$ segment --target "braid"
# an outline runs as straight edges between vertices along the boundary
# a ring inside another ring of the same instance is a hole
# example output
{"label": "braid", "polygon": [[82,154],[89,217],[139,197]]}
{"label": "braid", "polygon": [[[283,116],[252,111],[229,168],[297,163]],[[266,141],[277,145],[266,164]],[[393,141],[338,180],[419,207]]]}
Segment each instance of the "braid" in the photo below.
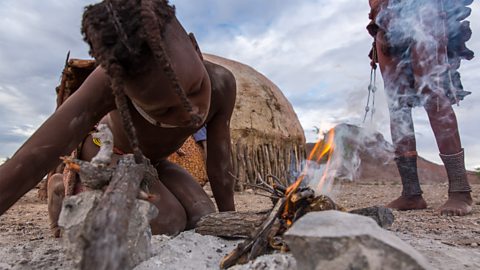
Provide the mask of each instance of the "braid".
{"label": "braid", "polygon": [[120,114],[125,131],[130,144],[133,151],[135,161],[138,165],[143,162],[143,154],[140,149],[136,131],[135,127],[133,126],[132,119],[128,105],[128,100],[125,94],[124,89],[124,84],[121,76],[118,75],[124,71],[117,63],[111,63],[108,74],[111,78],[111,85],[115,99],[116,106]]}
{"label": "braid", "polygon": [[[132,67],[138,67],[135,59],[145,50],[141,44],[130,39],[122,26],[119,14],[123,10],[116,10],[112,4],[113,0],[108,0],[103,3],[86,7],[83,19],[82,31],[84,34],[84,38],[90,46],[90,52],[104,68],[109,77],[115,100],[116,106],[120,114],[125,131],[130,144],[133,151],[135,163],[143,163],[143,154],[140,149],[136,131],[133,125],[131,116],[128,105],[128,100],[124,91],[124,83],[122,78],[133,71]],[[130,32],[137,32],[139,27],[132,24],[127,26]]]}
{"label": "braid", "polygon": [[[185,92],[181,86],[175,73],[171,65],[171,62],[166,52],[162,38],[165,23],[172,18],[175,12],[174,7],[170,7],[167,0],[156,0],[152,1],[148,0],[141,0],[141,16],[146,37],[149,45],[155,58],[163,65],[163,70],[173,85],[175,92],[180,99],[185,110],[191,114],[192,120],[195,123],[202,120],[197,115],[193,115],[193,111],[192,106],[187,97]],[[158,2],[168,7],[167,9],[157,9]]]}
{"label": "braid", "polygon": [[[140,149],[135,127],[133,125],[131,116],[128,105],[128,100],[124,91],[124,83],[122,79],[125,75],[125,70],[117,61],[110,61],[108,65],[107,73],[111,79],[111,85],[115,99],[116,106],[120,114],[126,134],[133,151],[135,163],[139,164],[143,162],[143,154]],[[121,25],[117,12],[113,7],[111,1],[107,1],[105,7],[110,16],[112,22],[119,39],[122,44],[130,54],[134,51],[129,45],[127,36]]]}
{"label": "braid", "polygon": [[108,0],[94,5],[87,6],[83,15],[82,28],[84,39],[90,46],[90,53],[107,71],[113,62],[118,63],[124,71],[122,75],[133,76],[147,71],[147,67],[143,64],[144,55],[149,53],[148,45],[145,41],[145,36],[141,28],[141,24],[136,20],[127,20],[122,18],[140,17],[140,0]]}
{"label": "braid", "polygon": [[124,78],[131,77],[146,72],[151,66],[145,64],[145,60],[152,55],[163,66],[163,70],[172,83],[175,92],[180,99],[185,110],[190,113],[193,123],[197,123],[202,119],[193,113],[192,106],[180,84],[167,54],[163,40],[163,33],[166,25],[175,15],[175,8],[169,5],[168,0],[106,0],[97,4],[87,6],[83,15],[82,26],[82,32],[84,39],[90,46],[90,53],[105,70],[110,79],[117,108],[120,113],[126,133],[134,153],[136,162],[141,162],[143,157],[132,121],[128,105],[128,99],[124,91]]}
{"label": "braid", "polygon": [[113,24],[114,27],[119,36],[119,38],[122,43],[127,49],[131,54],[133,51],[129,45],[127,36],[122,26],[121,25],[120,20],[117,13],[113,7],[112,4],[112,0],[110,0],[106,2],[106,8],[112,20]]}

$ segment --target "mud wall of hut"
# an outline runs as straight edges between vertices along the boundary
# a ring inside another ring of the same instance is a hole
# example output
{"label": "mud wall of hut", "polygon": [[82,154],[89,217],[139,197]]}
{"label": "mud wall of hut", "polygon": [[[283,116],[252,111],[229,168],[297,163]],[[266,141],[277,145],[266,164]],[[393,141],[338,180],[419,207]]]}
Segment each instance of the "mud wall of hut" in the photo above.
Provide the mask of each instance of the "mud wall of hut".
{"label": "mud wall of hut", "polygon": [[259,176],[265,181],[268,175],[273,175],[285,183],[292,182],[301,171],[303,163],[306,157],[306,143],[303,129],[291,104],[275,84],[265,76],[248,65],[213,55],[204,54],[204,59],[222,66],[230,70],[236,79],[237,93],[235,106],[230,124],[232,147],[231,159],[233,167],[232,174],[237,178],[236,187],[239,191],[247,187],[246,183],[257,184]]}

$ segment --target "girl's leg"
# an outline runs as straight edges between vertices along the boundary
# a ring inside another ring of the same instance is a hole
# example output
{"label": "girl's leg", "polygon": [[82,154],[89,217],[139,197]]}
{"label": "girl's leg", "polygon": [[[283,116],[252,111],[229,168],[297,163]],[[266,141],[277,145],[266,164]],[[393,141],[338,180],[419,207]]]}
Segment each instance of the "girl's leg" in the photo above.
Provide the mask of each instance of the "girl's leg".
{"label": "girl's leg", "polygon": [[201,217],[215,211],[215,207],[212,201],[203,189],[193,177],[183,168],[167,160],[162,160],[157,166],[158,175],[161,181],[182,205],[186,214],[186,229],[190,229],[194,227]]}
{"label": "girl's leg", "polygon": [[[173,193],[161,182],[154,182],[156,183],[151,183],[148,190],[151,194],[149,201],[157,207],[159,215],[150,221],[151,228],[153,234],[167,234],[174,235],[179,233],[185,229],[187,220],[185,209]],[[92,135],[89,135],[85,140],[82,147],[81,159],[89,161],[98,153],[99,147],[93,143]],[[112,158],[112,165],[116,164],[121,155],[114,154]]]}
{"label": "girl's leg", "polygon": [[48,211],[50,223],[50,228],[52,233],[54,237],[59,238],[61,230],[58,226],[58,219],[61,211],[63,199],[65,195],[63,179],[63,174],[57,173],[48,178],[47,189],[47,195]]}
{"label": "girl's leg", "polygon": [[157,207],[159,215],[150,221],[151,228],[153,234],[166,234],[175,235],[185,230],[187,222],[187,214],[185,209],[175,195],[161,182],[150,183],[149,188],[150,196],[149,201]]}

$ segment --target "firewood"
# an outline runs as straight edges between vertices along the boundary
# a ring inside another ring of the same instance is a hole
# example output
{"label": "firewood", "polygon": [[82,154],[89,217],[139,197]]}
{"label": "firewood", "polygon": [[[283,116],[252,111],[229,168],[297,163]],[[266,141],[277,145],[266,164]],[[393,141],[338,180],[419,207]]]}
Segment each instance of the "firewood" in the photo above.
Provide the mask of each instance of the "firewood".
{"label": "firewood", "polygon": [[196,232],[203,235],[210,235],[229,238],[248,238],[253,236],[255,229],[259,227],[267,217],[268,212],[239,212],[231,211],[227,212],[213,213],[205,216],[197,223]]}
{"label": "firewood", "polygon": [[267,236],[268,237],[270,233],[270,229],[280,214],[283,210],[285,205],[285,198],[283,198],[277,202],[271,211],[269,215],[260,228],[257,229],[252,237],[239,244],[231,253],[224,257],[220,264],[220,269],[225,269],[234,265],[238,263],[242,263],[255,258],[256,257],[261,254],[260,248],[265,247],[268,242]]}
{"label": "firewood", "polygon": [[237,246],[231,253],[224,257],[220,264],[220,268],[224,269],[237,264],[242,264],[254,259],[259,256],[268,252],[269,248],[285,251],[289,249],[284,241],[282,236],[292,225],[297,220],[309,212],[313,211],[336,210],[346,211],[345,209],[337,204],[330,198],[324,195],[320,195],[316,196],[314,190],[301,184],[306,175],[301,175],[292,185],[285,187],[278,177],[269,174],[266,176],[274,181],[264,181],[259,172],[256,179],[256,184],[250,184],[250,186],[268,193],[271,198],[275,198],[274,206],[269,215],[253,235]]}

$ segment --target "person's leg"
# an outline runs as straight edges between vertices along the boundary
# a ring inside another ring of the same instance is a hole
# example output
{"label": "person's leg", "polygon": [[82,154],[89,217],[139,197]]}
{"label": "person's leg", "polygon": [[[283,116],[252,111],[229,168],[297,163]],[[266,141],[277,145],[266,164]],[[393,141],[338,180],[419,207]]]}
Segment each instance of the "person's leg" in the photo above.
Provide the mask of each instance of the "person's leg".
{"label": "person's leg", "polygon": [[396,199],[388,204],[387,207],[399,210],[406,210],[423,209],[427,208],[427,204],[423,198],[417,171],[417,160],[416,143],[414,133],[413,121],[411,114],[411,108],[407,107],[400,107],[400,108],[393,106],[390,110],[390,122],[392,139],[395,149],[395,160],[402,182],[402,194]]}
{"label": "person's leg", "polygon": [[48,178],[47,190],[48,198],[47,202],[48,204],[48,211],[50,223],[50,228],[52,233],[54,237],[59,238],[61,230],[58,226],[58,219],[61,211],[63,199],[65,195],[63,179],[63,174],[57,173]]}
{"label": "person's leg", "polygon": [[187,171],[179,166],[169,161],[165,160],[157,164],[157,169],[160,180],[177,199],[183,207],[186,213],[187,223],[186,228],[190,229],[194,227],[201,217],[215,211],[215,207],[212,201],[203,189]]}
{"label": "person's leg", "polygon": [[164,234],[175,235],[185,230],[187,222],[187,215],[183,206],[173,193],[161,182],[149,183],[149,191],[150,195],[148,201],[155,205],[158,210],[158,215],[150,221],[152,232],[152,234]]}
{"label": "person's leg", "polygon": [[392,56],[388,51],[388,46],[382,30],[377,34],[376,41],[378,61],[380,66],[388,101],[390,117],[390,128],[392,140],[395,150],[395,161],[401,178],[403,190],[401,196],[388,204],[387,207],[399,210],[426,209],[427,205],[422,196],[417,170],[417,163],[416,144],[412,114],[412,102],[408,92],[412,86],[412,77],[411,67],[408,59]]}
{"label": "person's leg", "polygon": [[[184,230],[187,222],[186,213],[184,208],[179,201],[165,185],[159,181],[154,183],[149,183],[149,196],[148,201],[155,205],[158,210],[158,215],[153,219],[150,222],[152,234],[164,234],[175,235]],[[83,144],[80,159],[89,161],[99,152],[99,146],[95,145],[91,135],[88,135]],[[114,166],[121,157],[121,155],[113,154],[112,159],[111,166]]]}
{"label": "person's leg", "polygon": [[424,41],[418,41],[412,49],[412,66],[414,74],[416,87],[420,91],[425,98],[424,107],[428,115],[431,127],[434,133],[441,157],[446,168],[449,182],[449,198],[445,204],[439,208],[441,214],[452,215],[463,215],[468,214],[471,210],[472,199],[470,193],[471,189],[468,183],[464,162],[463,150],[461,144],[456,117],[451,105],[450,100],[446,97],[444,89],[449,76],[447,72],[449,66],[446,47],[447,45],[444,35],[445,31],[445,22],[435,15],[437,11],[433,10],[432,16],[424,16],[425,18],[421,25],[427,33],[432,34],[431,39]]}
{"label": "person's leg", "polygon": [[468,182],[464,160],[464,152],[461,144],[456,117],[450,102],[444,95],[431,95],[425,106],[436,141],[440,152],[440,156],[445,166],[449,182],[448,199],[438,210],[443,215],[453,215],[462,216],[468,214],[472,211],[472,207],[473,201],[471,195],[471,188]]}

